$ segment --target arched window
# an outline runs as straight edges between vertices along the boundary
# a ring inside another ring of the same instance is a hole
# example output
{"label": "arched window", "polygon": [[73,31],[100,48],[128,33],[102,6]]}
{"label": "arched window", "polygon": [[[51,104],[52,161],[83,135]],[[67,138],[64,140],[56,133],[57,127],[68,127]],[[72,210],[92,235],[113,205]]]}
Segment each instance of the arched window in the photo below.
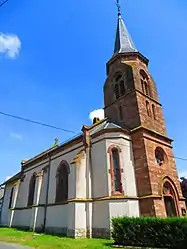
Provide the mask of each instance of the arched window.
{"label": "arched window", "polygon": [[141,83],[142,91],[145,95],[144,83],[143,79],[141,79]]}
{"label": "arched window", "polygon": [[125,88],[124,81],[122,78],[122,74],[119,72],[117,72],[114,77],[115,83],[115,91],[116,99],[118,99],[121,95],[125,94],[126,90]]}
{"label": "arched window", "polygon": [[123,76],[119,73],[117,73],[117,75],[115,79],[116,83],[117,81],[118,83],[121,78]]}
{"label": "arched window", "polygon": [[122,192],[121,180],[121,176],[120,163],[118,150],[114,148],[115,149],[112,149],[113,166],[114,184],[114,191],[117,192]]}
{"label": "arched window", "polygon": [[117,83],[115,86],[115,92],[116,98],[117,100],[120,96],[119,87]]}
{"label": "arched window", "polygon": [[121,106],[119,106],[119,116],[120,120],[123,120],[123,111]]}
{"label": "arched window", "polygon": [[156,120],[156,110],[155,105],[152,105],[153,118]]}
{"label": "arched window", "polygon": [[147,75],[144,70],[140,70],[140,77],[142,89],[142,92],[148,96],[151,96],[150,92],[149,81],[148,81],[149,79]]}
{"label": "arched window", "polygon": [[151,116],[150,106],[148,101],[146,101],[146,106],[147,114],[150,118]]}
{"label": "arched window", "polygon": [[123,79],[120,83],[120,93],[121,95],[125,94],[125,87]]}
{"label": "arched window", "polygon": [[147,96],[150,96],[148,85],[144,80],[145,93]]}
{"label": "arched window", "polygon": [[60,202],[67,201],[68,199],[68,183],[69,167],[68,163],[66,161],[62,161],[59,166],[57,170],[56,179],[56,202]]}
{"label": "arched window", "polygon": [[108,152],[110,156],[110,171],[109,171],[111,175],[111,195],[119,195],[124,194],[122,184],[121,178],[122,180],[121,173],[123,172],[120,166],[120,155],[121,151],[120,147],[119,147],[115,145],[111,145],[108,149]]}
{"label": "arched window", "polygon": [[162,165],[167,161],[167,157],[163,149],[159,147],[157,147],[155,151],[155,155],[156,163],[161,166]]}
{"label": "arched window", "polygon": [[12,187],[10,195],[9,204],[9,209],[12,208],[13,196],[14,191],[14,187]]}
{"label": "arched window", "polygon": [[35,187],[36,183],[36,173],[34,173],[31,178],[30,180],[29,189],[28,202],[28,206],[30,206],[34,204]]}

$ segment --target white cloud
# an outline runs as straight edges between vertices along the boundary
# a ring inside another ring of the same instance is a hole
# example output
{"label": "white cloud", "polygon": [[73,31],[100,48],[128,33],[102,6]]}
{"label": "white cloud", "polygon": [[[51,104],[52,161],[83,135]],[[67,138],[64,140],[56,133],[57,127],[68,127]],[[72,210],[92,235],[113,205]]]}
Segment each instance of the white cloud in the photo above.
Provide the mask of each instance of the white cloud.
{"label": "white cloud", "polygon": [[8,57],[13,59],[17,57],[19,55],[19,51],[21,47],[21,42],[17,35],[11,34],[13,35],[9,35],[2,33],[0,33],[0,53],[4,54]]}
{"label": "white cloud", "polygon": [[21,141],[23,139],[22,135],[17,133],[11,132],[10,133],[10,137]]}
{"label": "white cloud", "polygon": [[105,118],[104,117],[104,110],[102,109],[98,109],[93,111],[89,114],[89,118],[91,119],[92,122],[95,117],[101,119]]}

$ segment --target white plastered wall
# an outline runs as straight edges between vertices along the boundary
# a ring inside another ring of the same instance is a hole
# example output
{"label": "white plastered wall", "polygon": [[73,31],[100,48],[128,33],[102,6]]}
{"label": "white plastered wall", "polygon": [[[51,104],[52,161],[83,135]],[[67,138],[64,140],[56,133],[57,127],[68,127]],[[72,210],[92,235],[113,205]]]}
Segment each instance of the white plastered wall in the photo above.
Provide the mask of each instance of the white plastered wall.
{"label": "white plastered wall", "polygon": [[[80,174],[77,174],[76,170],[76,165],[71,163],[78,153],[82,150],[83,150],[83,145],[84,144],[80,143],[73,146],[66,151],[62,151],[64,152],[58,154],[53,157],[52,158],[50,169],[50,177],[48,197],[48,204],[52,204],[55,203],[56,189],[56,173],[59,166],[62,160],[64,160],[68,162],[70,168],[70,172],[68,182],[68,199],[75,199],[78,195],[81,199],[82,198],[84,197],[80,197],[85,193],[82,193],[83,189],[81,185],[77,190],[76,183],[76,177],[79,177],[81,181],[81,179]],[[72,202],[68,204],[55,206],[51,205],[47,207],[46,228],[54,228],[54,230],[60,228],[66,228],[70,230],[75,230],[75,223],[76,207],[76,203]]]}
{"label": "white plastered wall", "polygon": [[111,220],[113,217],[124,216],[139,216],[139,205],[138,200],[133,200],[132,196],[133,197],[137,197],[136,183],[135,179],[134,168],[133,156],[130,137],[122,133],[118,132],[119,133],[106,133],[92,140],[92,157],[93,185],[93,198],[104,197],[111,197],[111,176],[109,171],[110,167],[110,157],[108,151],[109,146],[114,146],[120,147],[121,151],[120,155],[120,165],[123,170],[121,174],[122,176],[122,184],[124,192],[124,196],[128,199],[114,200],[104,200],[94,201],[93,206],[93,228],[97,228],[110,229],[111,225]]}

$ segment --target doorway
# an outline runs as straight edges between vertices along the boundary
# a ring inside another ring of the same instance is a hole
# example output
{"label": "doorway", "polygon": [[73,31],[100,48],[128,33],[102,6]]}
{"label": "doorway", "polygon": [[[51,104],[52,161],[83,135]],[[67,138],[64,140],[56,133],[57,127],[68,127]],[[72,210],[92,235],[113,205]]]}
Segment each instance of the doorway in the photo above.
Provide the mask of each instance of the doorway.
{"label": "doorway", "polygon": [[169,182],[165,182],[163,188],[163,193],[165,208],[167,217],[171,217],[178,216],[177,207],[175,192],[174,192],[172,187],[170,183]]}

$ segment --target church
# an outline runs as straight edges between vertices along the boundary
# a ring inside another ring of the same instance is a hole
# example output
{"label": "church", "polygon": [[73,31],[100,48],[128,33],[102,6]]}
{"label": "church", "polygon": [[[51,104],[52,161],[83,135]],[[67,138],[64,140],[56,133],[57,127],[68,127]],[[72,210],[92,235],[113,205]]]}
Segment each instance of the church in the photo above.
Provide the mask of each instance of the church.
{"label": "church", "polygon": [[20,172],[2,184],[5,188],[1,219],[2,226],[20,228],[40,232],[65,235],[71,237],[110,237],[111,231],[111,217],[126,216],[131,217],[148,216],[165,217],[186,215],[185,201],[182,195],[178,174],[172,149],[172,139],[168,137],[162,109],[155,82],[149,72],[148,67],[149,61],[135,46],[123,20],[120,10],[118,5],[118,14],[116,36],[113,55],[106,65],[107,75],[104,85],[104,107],[105,117],[102,121],[95,117],[92,126],[82,126],[81,134],[62,144],[56,143],[53,147],[30,159],[21,162]]}

